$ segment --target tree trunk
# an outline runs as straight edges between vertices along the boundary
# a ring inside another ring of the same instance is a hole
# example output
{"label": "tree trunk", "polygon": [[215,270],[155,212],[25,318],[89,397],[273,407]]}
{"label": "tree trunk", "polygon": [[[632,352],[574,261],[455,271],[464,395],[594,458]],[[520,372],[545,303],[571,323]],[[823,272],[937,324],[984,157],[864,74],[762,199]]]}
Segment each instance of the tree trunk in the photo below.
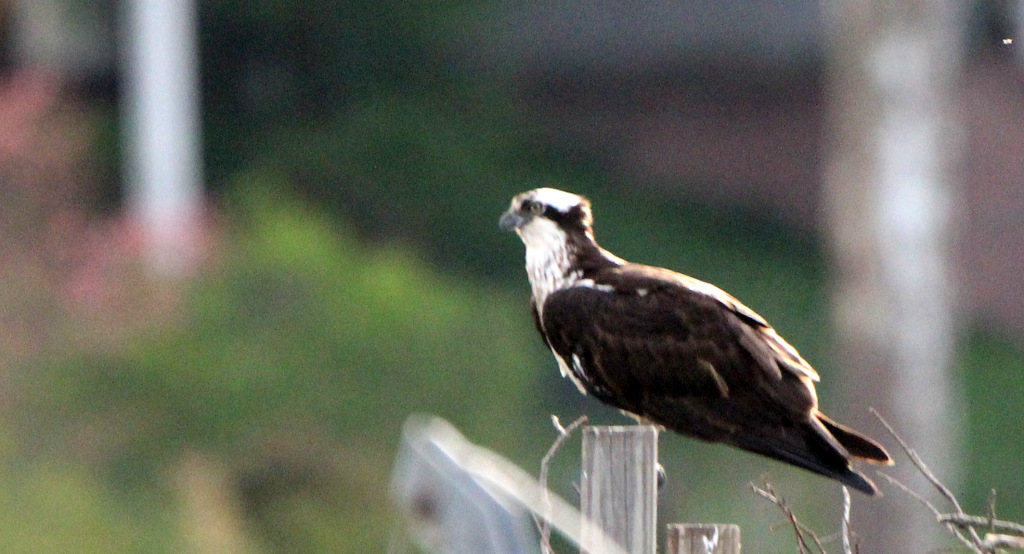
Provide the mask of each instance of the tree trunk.
{"label": "tree trunk", "polygon": [[[954,328],[954,289],[949,267],[956,160],[955,119],[950,116],[961,47],[960,4],[954,0],[897,0],[886,2],[852,0],[829,4],[828,21],[831,40],[829,88],[831,134],[826,172],[825,218],[834,257],[834,303],[839,359],[845,373],[846,419],[874,435],[885,435],[867,411],[874,406],[948,485],[955,485],[958,422],[952,369],[956,334]],[[900,491],[881,483],[886,499],[856,502],[852,526],[861,538],[861,552],[928,552],[944,534],[931,513]],[[898,462],[889,474],[930,497],[932,491],[891,440],[886,441]]]}

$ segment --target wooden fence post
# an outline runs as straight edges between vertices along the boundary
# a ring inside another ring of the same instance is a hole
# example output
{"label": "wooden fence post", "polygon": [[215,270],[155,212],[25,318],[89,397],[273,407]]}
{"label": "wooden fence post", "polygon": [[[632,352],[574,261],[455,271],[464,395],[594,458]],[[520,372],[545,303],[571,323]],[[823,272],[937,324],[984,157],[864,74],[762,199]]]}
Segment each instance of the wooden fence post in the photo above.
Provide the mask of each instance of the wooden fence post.
{"label": "wooden fence post", "polygon": [[730,524],[668,524],[667,529],[667,554],[740,554],[740,529],[738,525]]}
{"label": "wooden fence post", "polygon": [[[658,432],[656,427],[647,425],[628,426],[588,426],[583,429],[582,444],[581,512],[588,519],[630,554],[656,554],[657,496],[656,473]],[[587,530],[589,526],[583,525],[581,552],[588,554],[600,554],[604,551],[602,542]]]}

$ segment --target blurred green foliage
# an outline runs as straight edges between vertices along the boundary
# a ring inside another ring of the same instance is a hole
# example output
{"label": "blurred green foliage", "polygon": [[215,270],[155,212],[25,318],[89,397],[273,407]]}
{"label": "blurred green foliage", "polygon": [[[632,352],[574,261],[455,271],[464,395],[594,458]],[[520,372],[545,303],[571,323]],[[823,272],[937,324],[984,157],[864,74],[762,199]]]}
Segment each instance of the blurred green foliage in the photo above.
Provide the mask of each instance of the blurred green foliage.
{"label": "blurred green foliage", "polygon": [[1024,351],[1019,340],[1011,340],[996,333],[975,329],[967,337],[961,367],[965,421],[963,432],[965,451],[963,474],[966,510],[983,513],[991,490],[997,490],[996,509],[1000,518],[1024,523],[1024,481],[1021,477],[1021,454],[1024,450],[1024,418],[1013,416],[1024,398]]}
{"label": "blurred green foliage", "polygon": [[60,463],[48,462],[30,465],[0,467],[0,513],[5,518],[0,528],[0,540],[6,553],[102,552],[147,553],[175,551],[176,540],[171,528],[163,524],[161,517],[136,518],[130,513],[131,508],[83,468]]}
{"label": "blurred green foliage", "polygon": [[146,497],[186,451],[195,450],[229,462],[246,506],[277,551],[366,551],[366,544],[382,544],[388,532],[387,480],[402,421],[414,410],[445,416],[480,442],[495,446],[524,435],[525,405],[538,368],[531,358],[535,339],[520,305],[502,291],[461,283],[430,268],[408,250],[397,247],[366,249],[309,205],[269,193],[248,194],[236,205],[236,221],[216,269],[190,286],[181,319],[112,353],[75,355],[19,375],[17,408],[20,437],[32,439],[24,450],[84,460],[118,486]]}
{"label": "blurred green foliage", "polygon": [[238,172],[267,171],[280,173],[289,186],[354,226],[361,236],[377,240],[397,240],[423,250],[433,262],[454,271],[499,278],[518,268],[511,244],[493,231],[497,213],[517,191],[545,184],[558,184],[564,175],[578,176],[580,169],[537,148],[532,124],[513,106],[514,76],[477,68],[465,58],[474,55],[476,22],[489,7],[484,2],[272,2],[258,9],[250,4],[222,0],[204,4],[201,34],[204,52],[204,90],[206,162],[214,191],[239,187]]}

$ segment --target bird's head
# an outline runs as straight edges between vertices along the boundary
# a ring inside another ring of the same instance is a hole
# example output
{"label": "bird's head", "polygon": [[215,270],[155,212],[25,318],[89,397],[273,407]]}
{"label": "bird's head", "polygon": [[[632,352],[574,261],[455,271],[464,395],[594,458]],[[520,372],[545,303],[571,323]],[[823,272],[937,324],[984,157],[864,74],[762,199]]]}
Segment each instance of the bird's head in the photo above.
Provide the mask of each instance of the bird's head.
{"label": "bird's head", "polygon": [[539,188],[519,194],[513,198],[509,210],[502,215],[499,224],[503,230],[514,231],[519,235],[528,248],[534,247],[545,248],[556,244],[563,245],[572,237],[588,237],[592,239],[592,218],[590,202],[584,197],[552,188]]}

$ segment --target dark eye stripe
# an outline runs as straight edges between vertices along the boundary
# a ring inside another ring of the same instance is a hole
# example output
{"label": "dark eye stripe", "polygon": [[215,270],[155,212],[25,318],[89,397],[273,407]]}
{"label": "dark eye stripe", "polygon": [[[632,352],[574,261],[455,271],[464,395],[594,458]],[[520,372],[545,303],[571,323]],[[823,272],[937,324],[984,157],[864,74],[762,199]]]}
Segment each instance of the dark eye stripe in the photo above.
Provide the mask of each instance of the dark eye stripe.
{"label": "dark eye stripe", "polygon": [[540,215],[542,214],[547,215],[547,213],[551,208],[532,200],[526,200],[522,202],[519,211],[533,215]]}
{"label": "dark eye stripe", "polygon": [[[531,199],[523,199],[519,206],[519,212],[545,218],[554,222],[565,229],[585,229],[589,221],[584,206],[580,205],[572,207],[568,212],[561,212],[556,208]],[[541,210],[538,212],[534,210]]]}
{"label": "dark eye stripe", "polygon": [[574,206],[568,213],[564,213],[552,207],[547,206],[543,216],[551,220],[564,229],[569,230],[585,230],[589,222],[582,206]]}

